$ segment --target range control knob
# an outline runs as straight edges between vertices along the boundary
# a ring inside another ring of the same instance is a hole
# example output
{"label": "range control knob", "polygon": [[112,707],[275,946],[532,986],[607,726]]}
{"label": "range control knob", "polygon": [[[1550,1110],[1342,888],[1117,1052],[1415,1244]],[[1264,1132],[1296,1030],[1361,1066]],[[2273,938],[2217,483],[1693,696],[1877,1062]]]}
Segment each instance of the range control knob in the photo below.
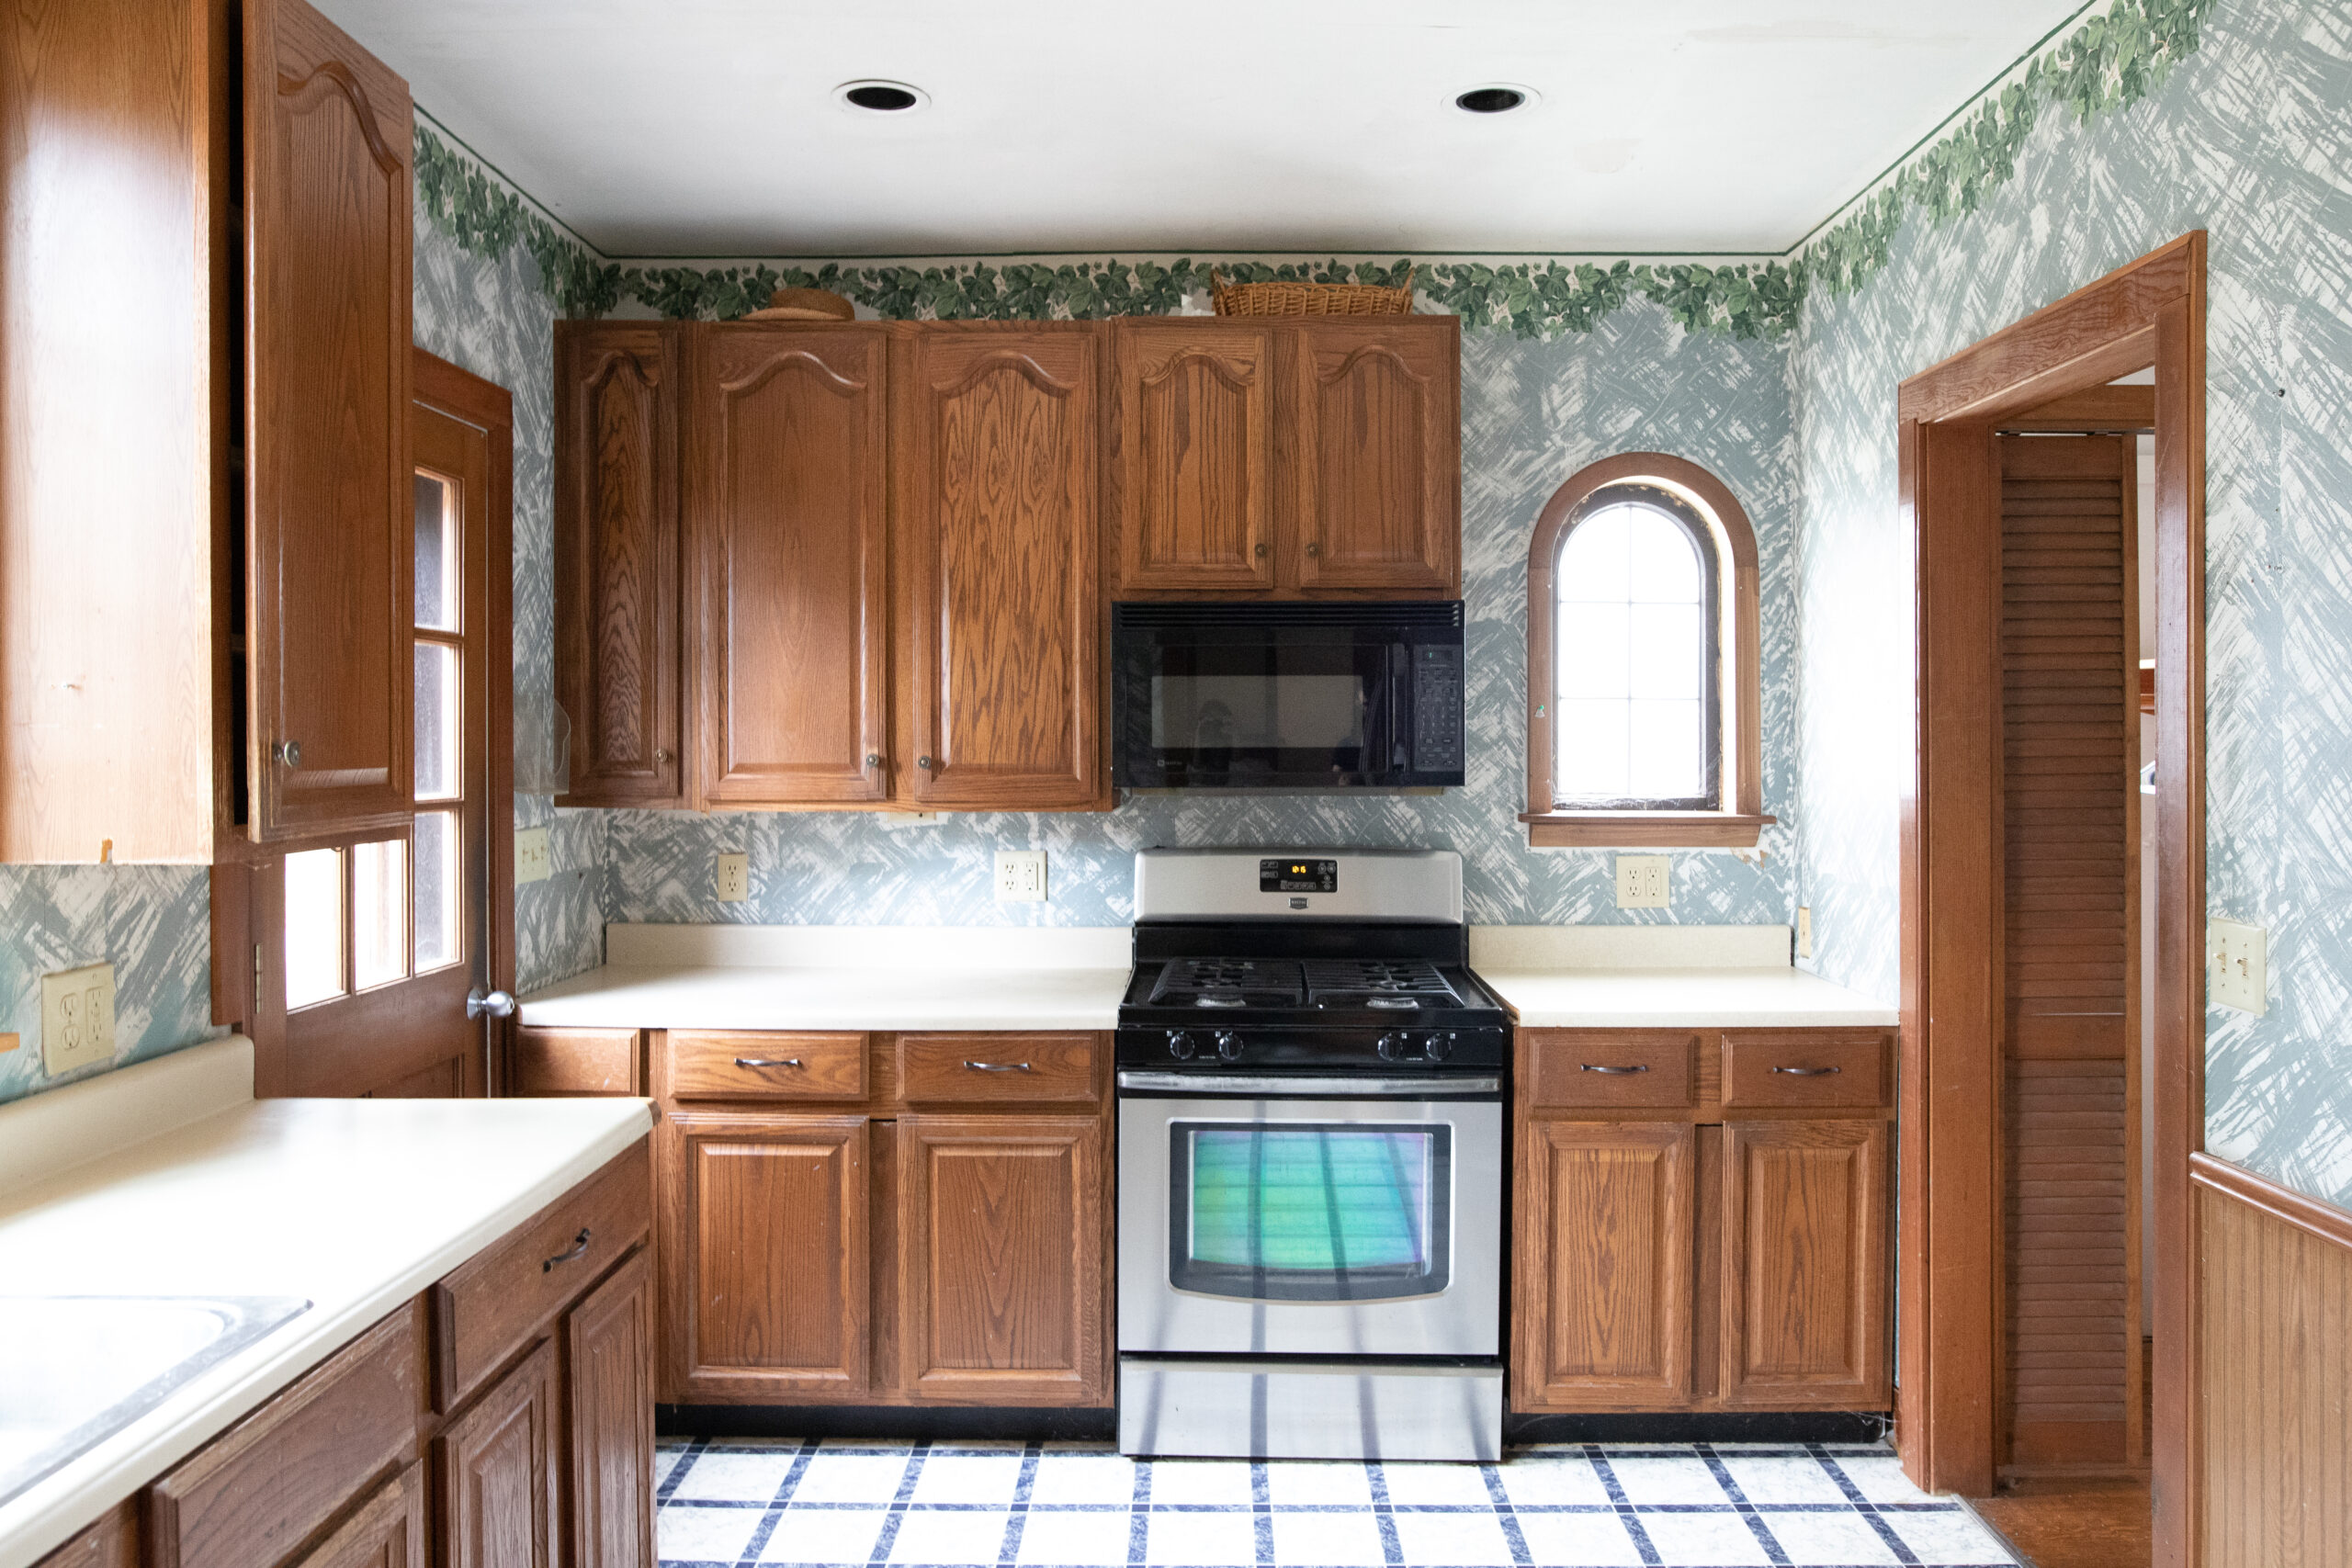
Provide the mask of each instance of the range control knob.
{"label": "range control knob", "polygon": [[1431,1061],[1444,1061],[1453,1055],[1458,1041],[1458,1036],[1452,1032],[1432,1032],[1426,1037],[1423,1043],[1424,1055]]}
{"label": "range control knob", "polygon": [[1195,1043],[1192,1035],[1187,1031],[1172,1030],[1168,1032],[1167,1043],[1170,1055],[1177,1060],[1189,1060],[1195,1053]]}
{"label": "range control knob", "polygon": [[1408,1043],[1408,1037],[1402,1033],[1391,1032],[1381,1036],[1376,1043],[1375,1049],[1382,1059],[1391,1061],[1402,1060]]}
{"label": "range control knob", "polygon": [[1238,1034],[1229,1031],[1221,1031],[1216,1033],[1215,1040],[1216,1053],[1223,1061],[1231,1062],[1239,1060],[1243,1053],[1243,1042]]}

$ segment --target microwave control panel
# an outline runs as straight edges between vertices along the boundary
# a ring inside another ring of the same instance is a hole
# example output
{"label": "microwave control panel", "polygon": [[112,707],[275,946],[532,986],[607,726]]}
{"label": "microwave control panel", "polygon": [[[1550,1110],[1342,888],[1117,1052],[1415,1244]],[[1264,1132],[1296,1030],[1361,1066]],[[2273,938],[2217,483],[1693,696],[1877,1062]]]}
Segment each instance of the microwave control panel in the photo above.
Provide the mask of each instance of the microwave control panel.
{"label": "microwave control panel", "polygon": [[1464,686],[1463,649],[1458,645],[1422,644],[1413,649],[1412,767],[1417,773],[1453,773],[1464,768]]}

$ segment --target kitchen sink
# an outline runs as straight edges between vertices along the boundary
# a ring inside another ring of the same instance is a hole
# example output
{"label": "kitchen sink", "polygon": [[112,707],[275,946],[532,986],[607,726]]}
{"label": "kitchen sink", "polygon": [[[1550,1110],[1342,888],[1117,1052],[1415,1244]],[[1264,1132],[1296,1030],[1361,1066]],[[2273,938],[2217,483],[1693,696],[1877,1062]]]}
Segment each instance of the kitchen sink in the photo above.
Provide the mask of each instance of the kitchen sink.
{"label": "kitchen sink", "polygon": [[69,1296],[0,1295],[0,1506],[151,1410],[184,1383],[309,1309],[311,1302],[290,1297]]}

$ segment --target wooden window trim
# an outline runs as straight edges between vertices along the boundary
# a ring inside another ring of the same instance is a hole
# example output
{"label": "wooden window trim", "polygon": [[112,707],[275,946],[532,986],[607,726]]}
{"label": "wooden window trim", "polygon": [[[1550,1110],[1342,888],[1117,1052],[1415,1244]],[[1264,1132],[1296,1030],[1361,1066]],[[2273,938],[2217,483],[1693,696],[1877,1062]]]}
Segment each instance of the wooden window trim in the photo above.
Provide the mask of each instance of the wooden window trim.
{"label": "wooden window trim", "polygon": [[[1521,816],[1534,848],[1617,847],[1754,848],[1763,829],[1777,819],[1762,812],[1760,773],[1760,688],[1759,575],[1753,530],[1741,505],[1723,483],[1700,465],[1666,454],[1634,451],[1602,459],[1577,471],[1554,493],[1540,514],[1530,547],[1528,572],[1528,810]],[[1729,771],[1724,810],[1557,810],[1552,771],[1554,752],[1547,672],[1552,668],[1554,565],[1562,534],[1590,494],[1610,484],[1651,482],[1680,494],[1716,522],[1728,546],[1730,570],[1720,590],[1729,623],[1725,663],[1724,766]]]}

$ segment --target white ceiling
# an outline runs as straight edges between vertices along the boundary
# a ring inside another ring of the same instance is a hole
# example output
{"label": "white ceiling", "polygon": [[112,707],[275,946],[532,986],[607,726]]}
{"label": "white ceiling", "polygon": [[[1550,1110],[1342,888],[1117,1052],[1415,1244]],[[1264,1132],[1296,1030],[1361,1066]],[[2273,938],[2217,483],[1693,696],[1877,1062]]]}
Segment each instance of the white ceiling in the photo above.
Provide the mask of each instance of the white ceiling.
{"label": "white ceiling", "polygon": [[[907,255],[1016,252],[1776,252],[1786,249],[2077,7],[2074,0],[1230,0],[1223,6],[1144,6],[1082,0],[321,0],[329,14],[410,80],[418,103],[594,243],[613,255]],[[845,113],[831,98],[837,84],[868,76],[908,81],[932,95],[929,107],[897,118]],[[1470,117],[1450,103],[1464,88],[1498,80],[1535,87],[1539,103],[1504,117]]]}

